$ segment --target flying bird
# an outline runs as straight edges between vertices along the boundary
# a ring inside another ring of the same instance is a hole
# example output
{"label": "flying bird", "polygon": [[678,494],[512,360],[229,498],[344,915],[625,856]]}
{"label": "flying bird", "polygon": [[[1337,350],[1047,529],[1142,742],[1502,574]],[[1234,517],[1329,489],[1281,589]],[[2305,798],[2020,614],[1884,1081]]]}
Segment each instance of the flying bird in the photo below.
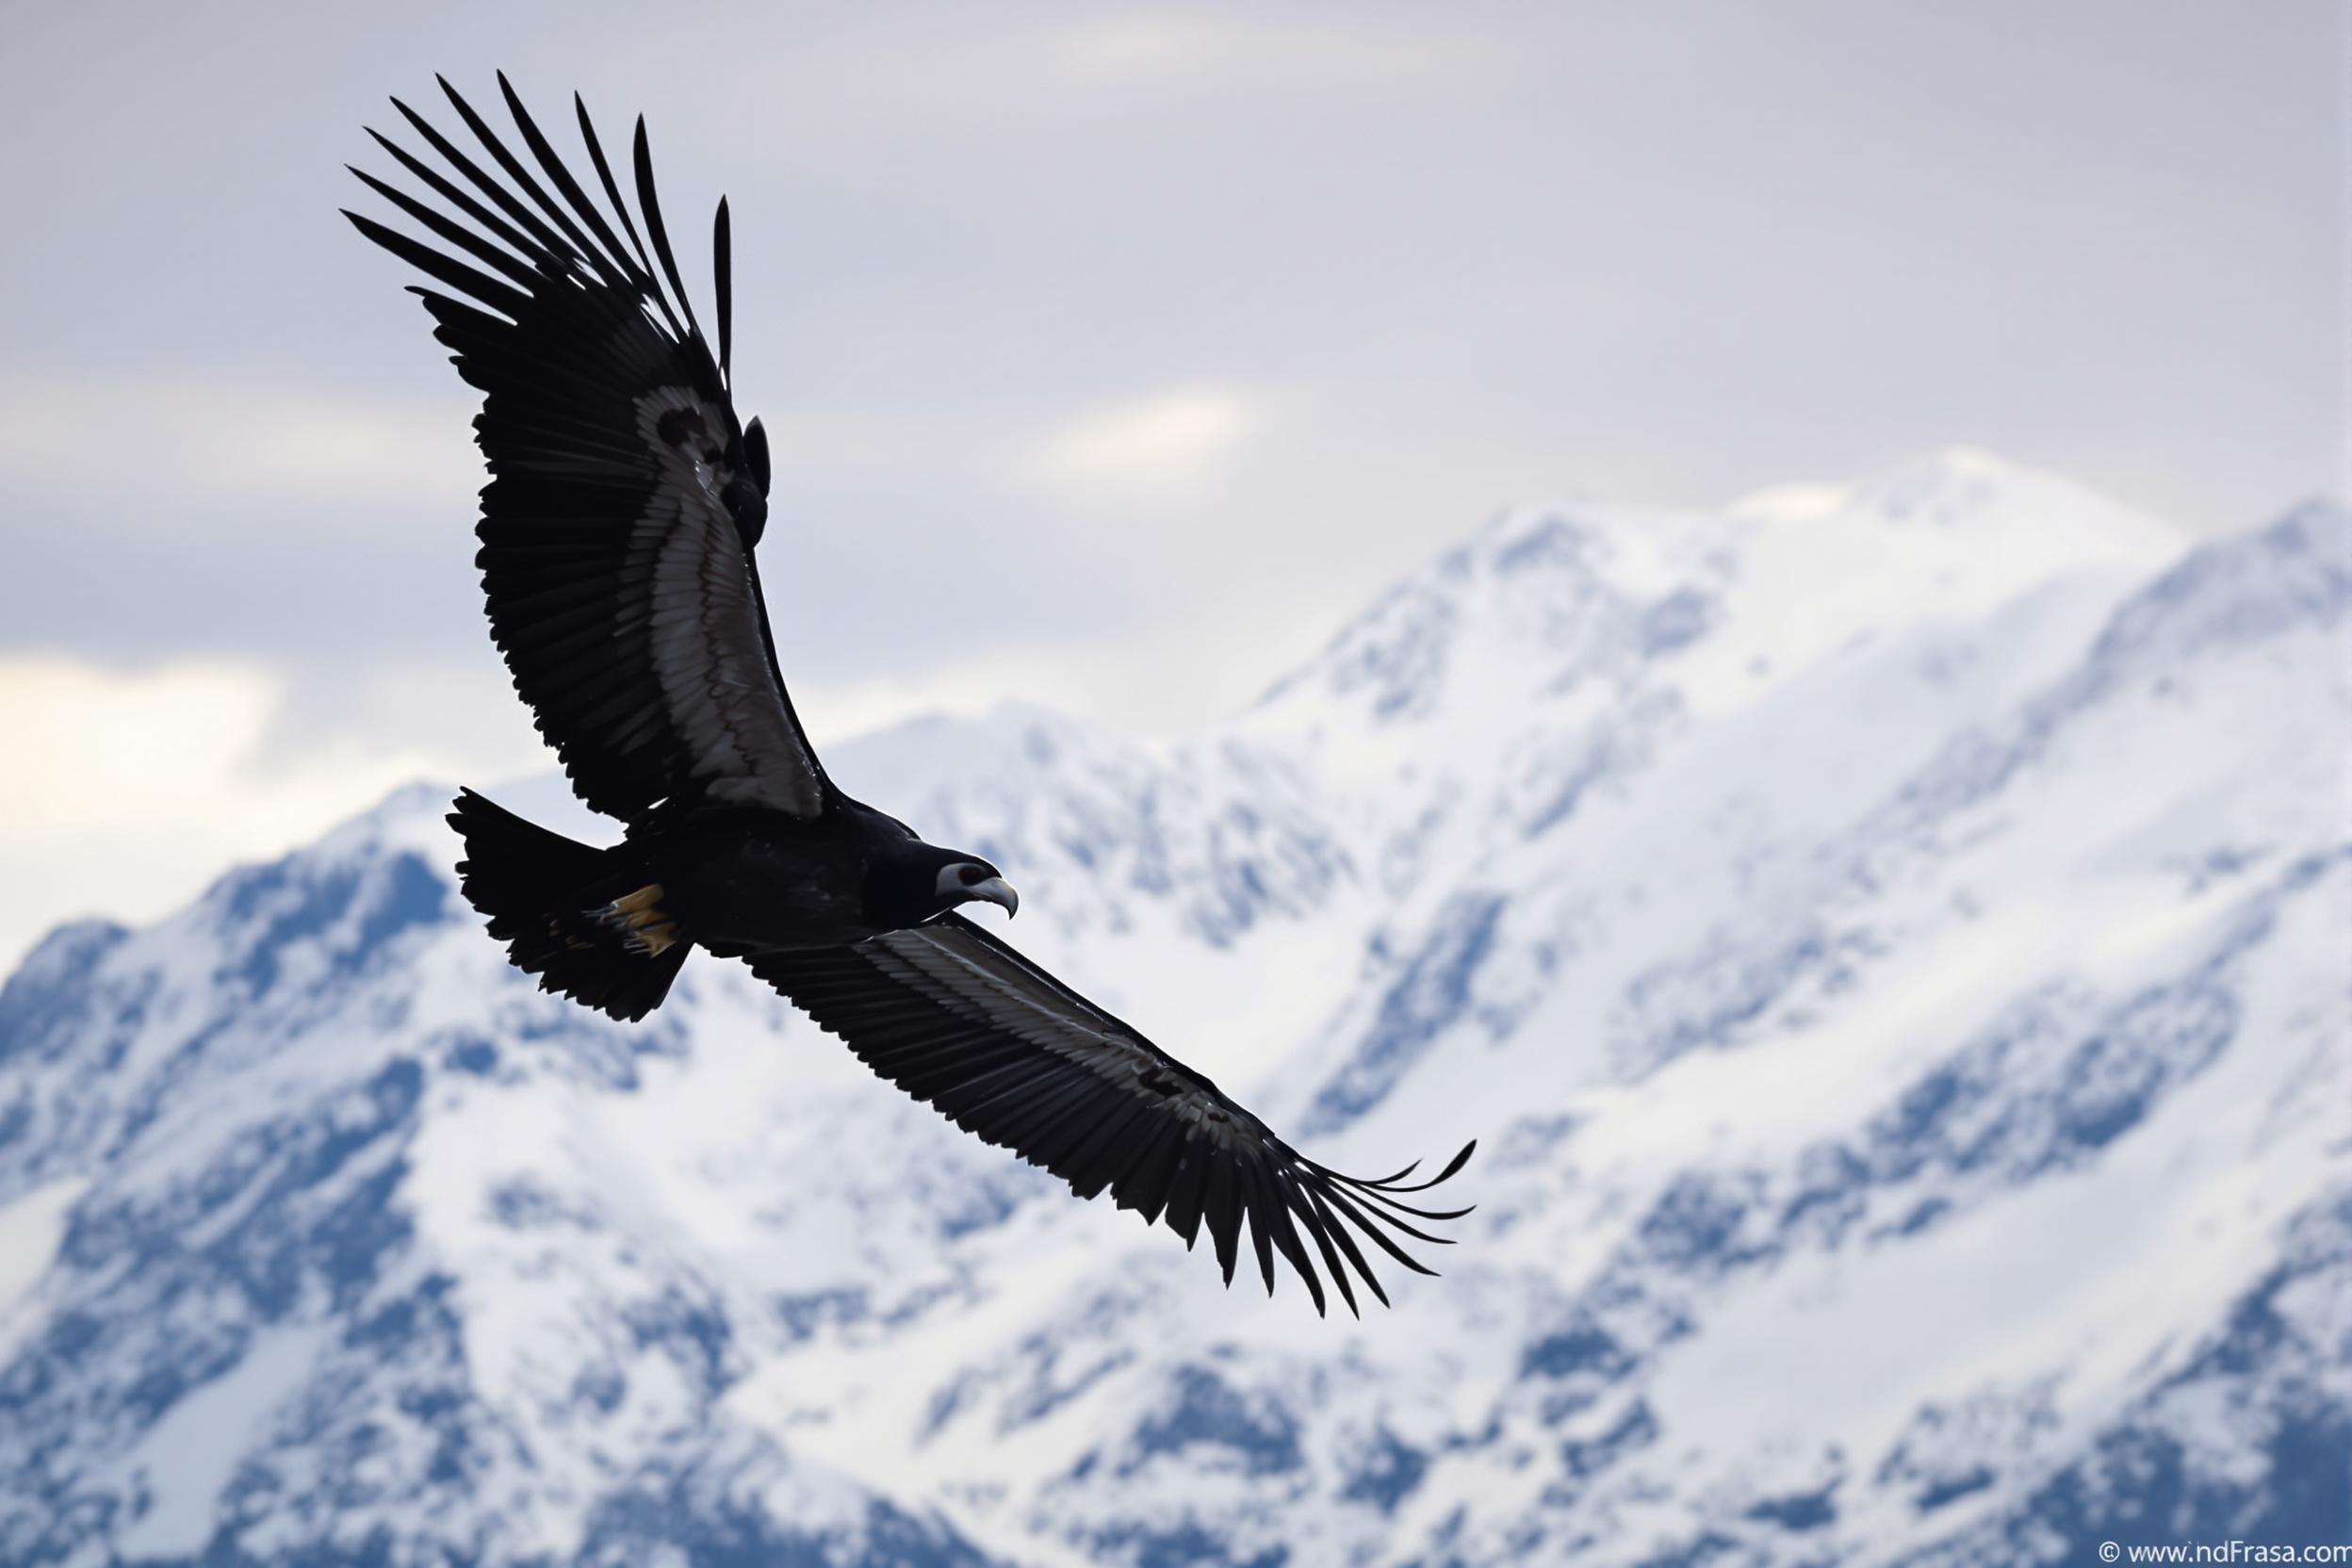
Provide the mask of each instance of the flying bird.
{"label": "flying bird", "polygon": [[425,194],[351,171],[428,238],[346,211],[360,233],[425,275],[418,294],[462,377],[484,397],[474,429],[492,479],[482,491],[478,559],[491,629],[519,693],[583,802],[627,825],[623,842],[606,850],[561,837],[464,790],[449,819],[465,842],[460,887],[516,966],[561,994],[623,1021],[658,1007],[692,949],[742,961],[888,1080],[975,1135],[1195,1242],[1204,1227],[1230,1286],[1245,1227],[1269,1294],[1279,1254],[1326,1310],[1318,1263],[1352,1313],[1356,1281],[1387,1302],[1360,1241],[1425,1275],[1398,1238],[1443,1242],[1419,1225],[1461,1217],[1406,1200],[1458,1172],[1475,1143],[1430,1179],[1353,1179],[1305,1157],[1217,1087],[958,911],[968,904],[1020,905],[1003,872],[977,854],[939,846],[831,782],[792,708],[766,615],[757,552],[769,522],[770,449],[760,422],[740,423],[732,396],[729,209],[719,201],[713,234],[715,349],[694,312],[659,201],[643,118],[629,158],[635,211],[577,94],[575,118],[601,203],[566,165],[500,74],[521,155],[444,78],[440,88],[479,150],[471,154],[397,98],[393,106],[436,163],[371,130],[368,134]]}

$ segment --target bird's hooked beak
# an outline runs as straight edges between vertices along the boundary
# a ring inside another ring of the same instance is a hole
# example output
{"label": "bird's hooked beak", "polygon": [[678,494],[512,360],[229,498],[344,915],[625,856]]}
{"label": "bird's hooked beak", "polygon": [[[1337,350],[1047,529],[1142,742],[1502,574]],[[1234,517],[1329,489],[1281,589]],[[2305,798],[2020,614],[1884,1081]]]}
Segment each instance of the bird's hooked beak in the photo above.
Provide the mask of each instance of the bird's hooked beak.
{"label": "bird's hooked beak", "polygon": [[988,878],[964,890],[972,899],[994,903],[1005,908],[1009,917],[1018,914],[1019,895],[1012,886],[1001,876]]}

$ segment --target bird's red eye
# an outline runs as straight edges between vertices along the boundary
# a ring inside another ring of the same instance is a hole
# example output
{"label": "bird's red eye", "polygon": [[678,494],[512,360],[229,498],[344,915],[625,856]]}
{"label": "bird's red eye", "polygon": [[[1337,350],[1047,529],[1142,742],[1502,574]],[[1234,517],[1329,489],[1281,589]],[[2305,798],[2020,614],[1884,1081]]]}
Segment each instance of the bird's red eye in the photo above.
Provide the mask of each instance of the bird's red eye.
{"label": "bird's red eye", "polygon": [[966,864],[960,871],[960,880],[965,887],[973,886],[986,879],[988,874],[982,868]]}

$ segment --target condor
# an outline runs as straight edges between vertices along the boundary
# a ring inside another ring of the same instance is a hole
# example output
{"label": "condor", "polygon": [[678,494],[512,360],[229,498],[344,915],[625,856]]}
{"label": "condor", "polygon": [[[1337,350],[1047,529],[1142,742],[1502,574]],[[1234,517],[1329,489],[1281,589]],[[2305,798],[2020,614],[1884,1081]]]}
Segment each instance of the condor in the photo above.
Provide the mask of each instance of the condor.
{"label": "condor", "polygon": [[1323,1311],[1325,1273],[1353,1312],[1356,1281],[1386,1302],[1360,1240],[1423,1274],[1397,1237],[1441,1242],[1416,1223],[1460,1217],[1404,1200],[1460,1170],[1469,1146],[1430,1180],[1349,1178],[1304,1157],[1213,1085],[958,912],[967,903],[1019,907],[1004,874],[978,855],[935,845],[830,782],[794,712],[775,654],[755,552],[768,521],[769,451],[760,422],[741,425],[732,399],[728,212],[721,200],[713,231],[715,354],[694,314],[662,216],[642,118],[632,148],[634,211],[578,97],[577,122],[601,204],[565,164],[501,74],[498,82],[528,163],[445,81],[440,85],[480,154],[470,154],[398,99],[394,106],[437,163],[369,132],[424,195],[352,171],[428,238],[348,212],[360,232],[431,280],[416,286],[461,375],[484,396],[475,431],[492,479],[482,492],[478,562],[492,631],[520,694],[586,805],[627,825],[621,844],[601,850],[558,836],[464,791],[449,819],[465,842],[461,888],[514,963],[547,988],[626,1021],[658,1007],[692,950],[743,962],[886,1078],[978,1136],[1195,1241],[1204,1228],[1230,1285],[1245,1230],[1269,1293],[1280,1254]]}

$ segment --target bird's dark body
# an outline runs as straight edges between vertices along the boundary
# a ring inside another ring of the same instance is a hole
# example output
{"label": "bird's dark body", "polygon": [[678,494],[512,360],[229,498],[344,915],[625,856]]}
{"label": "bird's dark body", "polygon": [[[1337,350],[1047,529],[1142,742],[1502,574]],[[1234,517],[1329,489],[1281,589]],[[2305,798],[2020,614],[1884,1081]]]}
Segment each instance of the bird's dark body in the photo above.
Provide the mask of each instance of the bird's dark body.
{"label": "bird's dark body", "polygon": [[1441,1241],[1416,1225],[1466,1214],[1419,1209],[1404,1198],[1451,1178],[1470,1148],[1429,1181],[1351,1178],[1308,1160],[1205,1079],[958,911],[982,901],[1017,911],[1012,887],[980,856],[926,843],[903,823],[849,798],[826,776],[786,694],[754,547],[775,548],[768,444],[758,420],[738,421],[730,367],[731,277],[726,202],[713,227],[716,351],[695,318],[660,209],[643,121],[633,141],[634,213],[585,110],[574,101],[601,204],[565,163],[501,75],[501,90],[537,174],[446,81],[441,85],[495,172],[403,104],[399,111],[441,160],[438,168],[381,136],[376,139],[440,204],[359,176],[446,249],[353,214],[359,231],[427,275],[419,294],[462,376],[485,398],[475,430],[493,479],[482,490],[478,564],[494,642],[583,803],[629,826],[621,844],[601,849],[555,834],[465,790],[449,818],[465,846],[460,887],[514,965],[552,990],[621,1021],[659,1008],[694,949],[742,961],[883,1076],[979,1136],[1194,1240],[1205,1229],[1230,1283],[1245,1232],[1270,1292],[1279,1252],[1324,1309],[1321,1267],[1352,1311],[1351,1275],[1385,1301],[1360,1241],[1425,1274],[1394,1237]]}
{"label": "bird's dark body", "polygon": [[704,811],[634,832],[616,854],[625,857],[611,882],[612,898],[647,884],[662,887],[661,906],[698,943],[728,955],[835,947],[860,942],[937,911],[906,911],[913,920],[873,906],[877,870],[886,890],[892,859],[922,843],[902,824],[844,797],[810,820],[758,809]]}

